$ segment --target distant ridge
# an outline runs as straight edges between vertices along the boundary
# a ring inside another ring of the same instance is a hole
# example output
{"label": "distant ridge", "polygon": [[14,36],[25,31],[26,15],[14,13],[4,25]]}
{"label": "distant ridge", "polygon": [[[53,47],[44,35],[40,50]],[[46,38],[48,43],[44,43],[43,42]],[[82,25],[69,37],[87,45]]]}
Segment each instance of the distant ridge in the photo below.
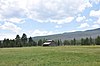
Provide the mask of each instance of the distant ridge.
{"label": "distant ridge", "polygon": [[66,40],[70,40],[75,38],[78,39],[89,37],[96,38],[99,34],[100,36],[100,28],[96,28],[98,29],[95,29],[83,31],[69,32],[68,34],[67,32],[62,34],[57,34],[45,36],[41,36],[33,37],[34,40],[45,39],[43,38],[47,39],[58,40],[56,39]]}

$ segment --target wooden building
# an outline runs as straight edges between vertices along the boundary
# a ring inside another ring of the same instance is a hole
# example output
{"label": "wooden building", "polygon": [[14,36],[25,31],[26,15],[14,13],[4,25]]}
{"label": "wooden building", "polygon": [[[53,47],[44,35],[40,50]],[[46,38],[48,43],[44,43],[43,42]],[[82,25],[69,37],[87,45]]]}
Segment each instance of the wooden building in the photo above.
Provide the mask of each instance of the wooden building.
{"label": "wooden building", "polygon": [[43,46],[56,46],[55,42],[52,40],[47,40],[44,44],[43,42]]}

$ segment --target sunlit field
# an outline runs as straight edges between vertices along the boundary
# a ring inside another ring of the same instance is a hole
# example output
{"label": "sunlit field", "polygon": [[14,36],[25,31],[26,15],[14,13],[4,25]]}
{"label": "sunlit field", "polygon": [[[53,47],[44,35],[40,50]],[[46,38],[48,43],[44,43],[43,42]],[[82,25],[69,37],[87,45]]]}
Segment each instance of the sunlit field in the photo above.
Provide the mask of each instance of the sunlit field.
{"label": "sunlit field", "polygon": [[58,47],[32,47],[16,48],[0,48],[0,66],[100,66],[100,46],[60,46]]}

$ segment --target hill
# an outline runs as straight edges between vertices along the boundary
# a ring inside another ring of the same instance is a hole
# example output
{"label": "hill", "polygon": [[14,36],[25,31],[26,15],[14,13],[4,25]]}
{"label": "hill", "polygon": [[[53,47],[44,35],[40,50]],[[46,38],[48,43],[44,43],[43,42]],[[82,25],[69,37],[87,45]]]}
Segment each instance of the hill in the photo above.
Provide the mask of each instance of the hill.
{"label": "hill", "polygon": [[75,38],[78,39],[89,37],[95,38],[96,37],[99,35],[100,35],[100,28],[98,28],[96,29],[83,31],[79,31],[67,33],[58,34],[45,36],[41,36],[33,37],[34,40],[45,39],[43,38],[47,39],[58,40],[56,39],[66,40],[70,40]]}

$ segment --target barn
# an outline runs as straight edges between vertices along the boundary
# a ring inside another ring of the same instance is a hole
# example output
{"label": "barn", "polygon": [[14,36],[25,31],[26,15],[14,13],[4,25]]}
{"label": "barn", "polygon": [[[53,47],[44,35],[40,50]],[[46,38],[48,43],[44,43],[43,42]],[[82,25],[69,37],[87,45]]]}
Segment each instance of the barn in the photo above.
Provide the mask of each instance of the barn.
{"label": "barn", "polygon": [[55,42],[52,40],[47,40],[44,44],[43,42],[43,46],[56,46]]}

